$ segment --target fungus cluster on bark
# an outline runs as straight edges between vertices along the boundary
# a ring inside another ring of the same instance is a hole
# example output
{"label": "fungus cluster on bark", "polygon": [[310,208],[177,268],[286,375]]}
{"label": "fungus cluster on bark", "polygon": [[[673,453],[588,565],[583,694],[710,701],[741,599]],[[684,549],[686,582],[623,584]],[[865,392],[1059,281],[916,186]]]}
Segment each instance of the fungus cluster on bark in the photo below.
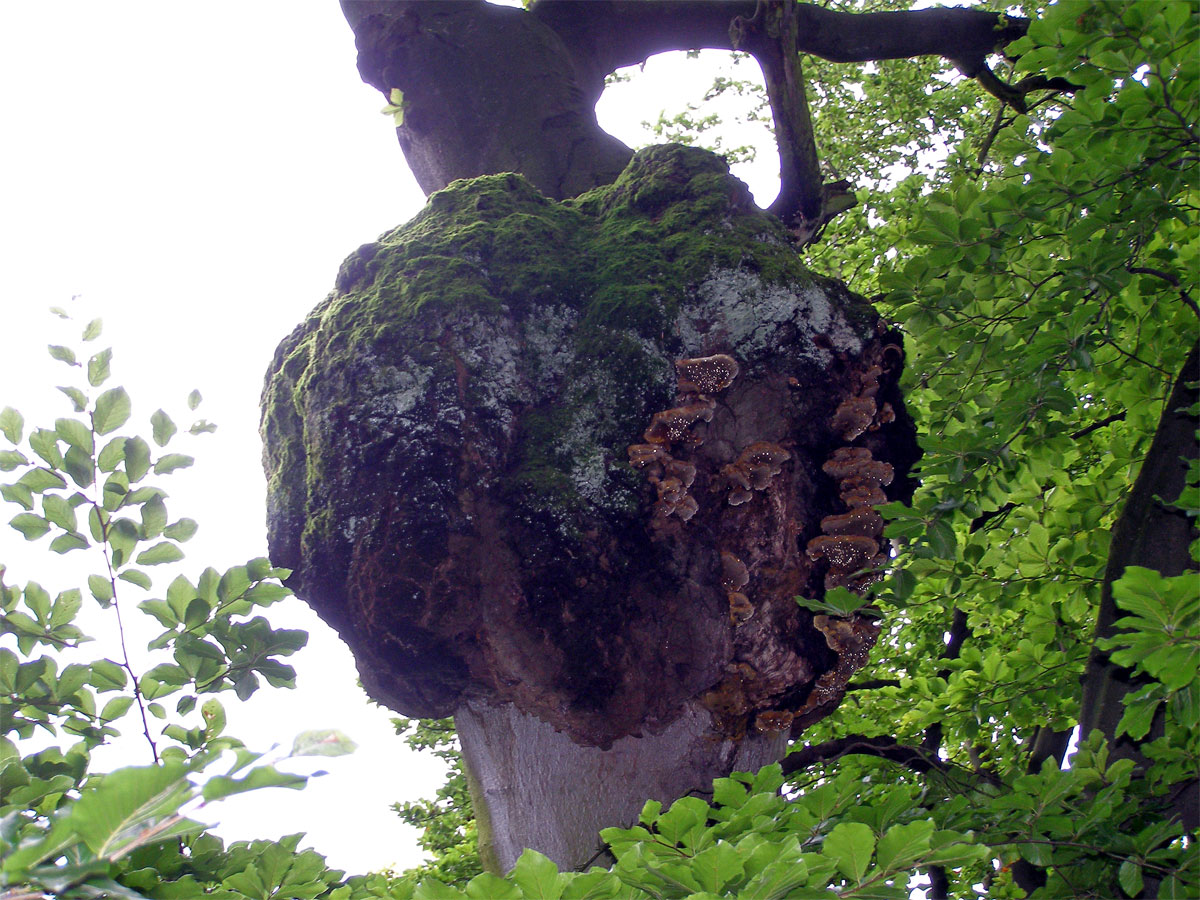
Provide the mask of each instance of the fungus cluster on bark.
{"label": "fungus cluster on bark", "polygon": [[678,360],[675,365],[678,374],[676,406],[653,414],[650,425],[643,434],[644,443],[630,445],[627,452],[632,466],[645,470],[647,479],[657,490],[653,526],[657,533],[667,526],[667,520],[673,516],[686,523],[699,509],[698,501],[688,493],[697,473],[695,465],[672,455],[671,450],[677,447],[681,453],[702,443],[702,438],[692,431],[692,426],[700,422],[711,422],[716,405],[714,395],[730,386],[740,370],[737,362],[725,353],[707,357]]}
{"label": "fungus cluster on bark", "polygon": [[[536,802],[542,822],[526,833],[512,823],[529,796],[564,796],[561,815],[578,823],[579,797],[608,798],[599,780],[620,771],[621,797],[596,803],[591,828],[631,819],[648,796],[665,801],[710,787],[712,778],[777,759],[787,735],[829,713],[874,636],[869,627],[828,622],[796,604],[796,596],[820,596],[826,565],[805,551],[825,520],[864,490],[861,471],[837,498],[821,465],[847,440],[831,424],[842,401],[871,391],[900,414],[853,441],[903,476],[916,454],[912,427],[899,406],[895,367],[865,378],[888,344],[867,301],[806,271],[773,219],[754,208],[720,159],[697,149],[664,146],[640,153],[616,184],[565,204],[546,199],[516,175],[456,184],[435,196],[421,217],[355,253],[330,297],[281,346],[267,384],[264,419],[272,555],[294,571],[288,583],[350,643],[369,694],[404,715],[461,717],[465,756],[481,786],[483,816],[492,816],[501,867],[528,845],[569,864],[588,858],[595,846],[558,848],[555,805]],[[524,239],[530,220],[553,237],[531,254]],[[544,763],[551,758],[573,761],[562,785]],[[447,258],[454,261],[444,277],[430,281],[428,271]],[[551,283],[533,300],[528,285]]]}

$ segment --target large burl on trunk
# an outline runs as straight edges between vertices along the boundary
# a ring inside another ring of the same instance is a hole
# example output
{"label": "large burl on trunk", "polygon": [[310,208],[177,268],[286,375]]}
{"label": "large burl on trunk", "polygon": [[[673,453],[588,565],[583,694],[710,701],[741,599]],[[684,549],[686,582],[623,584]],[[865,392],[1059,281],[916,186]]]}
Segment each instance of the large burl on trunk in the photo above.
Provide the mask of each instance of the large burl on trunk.
{"label": "large burl on trunk", "polygon": [[709,791],[712,778],[777,760],[791,735],[833,710],[876,637],[872,619],[815,616],[794,601],[839,583],[857,590],[885,560],[875,504],[902,494],[916,442],[895,387],[902,351],[864,300],[806,271],[777,220],[760,211],[720,159],[703,151],[670,145],[638,153],[617,182],[563,202],[546,199],[519,175],[499,175],[452,183],[412,221],[355,252],[340,270],[334,291],[279,348],[267,381],[263,423],[272,557],[295,571],[289,583],[351,646],[368,693],[406,716],[456,717],[475,792],[485,859],[503,869],[528,845],[571,867],[585,863],[598,849],[598,827],[632,822],[644,801]]}

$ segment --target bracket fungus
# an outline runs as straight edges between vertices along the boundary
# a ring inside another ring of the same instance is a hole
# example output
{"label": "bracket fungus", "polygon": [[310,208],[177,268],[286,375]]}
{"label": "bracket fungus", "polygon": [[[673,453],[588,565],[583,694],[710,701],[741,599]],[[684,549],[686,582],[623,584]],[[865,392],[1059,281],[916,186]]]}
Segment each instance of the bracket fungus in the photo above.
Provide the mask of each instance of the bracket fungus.
{"label": "bracket fungus", "polygon": [[644,439],[648,442],[669,445],[683,441],[689,434],[689,429],[698,422],[702,421],[706,422],[711,421],[715,405],[711,400],[700,400],[683,406],[657,412],[653,416],[650,425],[644,433]]}
{"label": "bracket fungus", "polygon": [[775,443],[766,441],[756,441],[745,448],[734,462],[722,467],[721,474],[729,486],[730,490],[726,500],[729,505],[738,506],[752,499],[754,491],[765,491],[772,479],[782,471],[783,464],[791,458],[791,454]]}
{"label": "bracket fungus", "polygon": [[[438,190],[417,218],[358,250],[344,265],[331,295],[278,347],[263,397],[264,461],[268,477],[268,538],[274,562],[294,571],[287,584],[341,634],[356,657],[363,684],[373,699],[407,716],[457,718],[466,760],[488,803],[514,810],[538,797],[607,798],[594,771],[626,785],[637,806],[599,810],[596,827],[632,819],[647,796],[669,801],[737,768],[754,770],[782,753],[785,734],[756,726],[796,717],[793,731],[831,712],[850,668],[861,665],[874,633],[864,624],[845,636],[793,600],[823,591],[831,551],[807,552],[814,537],[876,542],[874,518],[854,511],[882,501],[886,485],[903,500],[917,445],[899,394],[899,349],[866,300],[806,269],[778,222],[762,212],[720,159],[696,148],[669,146],[640,151],[617,181],[561,203],[544,197],[519,175],[483,176]],[[872,421],[850,446],[836,412],[849,397],[873,401]],[[570,866],[587,858],[528,843]],[[555,769],[546,759],[576,760]]]}
{"label": "bracket fungus", "polygon": [[724,390],[730,386],[740,371],[740,367],[734,358],[726,354],[717,354],[707,357],[682,359],[675,362],[678,375],[678,388],[681,393],[693,393],[703,396],[710,396]]}

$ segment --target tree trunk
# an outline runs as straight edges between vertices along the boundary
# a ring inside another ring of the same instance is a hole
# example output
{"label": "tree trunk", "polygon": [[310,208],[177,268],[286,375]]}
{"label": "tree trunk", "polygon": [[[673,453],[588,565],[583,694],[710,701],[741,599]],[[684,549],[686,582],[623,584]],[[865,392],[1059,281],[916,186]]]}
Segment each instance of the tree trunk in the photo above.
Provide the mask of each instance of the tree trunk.
{"label": "tree trunk", "polygon": [[[1115,525],[1105,574],[1095,634],[1097,639],[1110,637],[1119,632],[1114,623],[1122,615],[1113,598],[1112,585],[1130,565],[1154,569],[1166,576],[1176,576],[1197,568],[1188,550],[1196,535],[1195,524],[1184,511],[1170,505],[1184,489],[1189,460],[1197,459],[1197,418],[1193,410],[1200,397],[1196,386],[1200,378],[1200,349],[1194,347],[1186,360],[1167,401],[1149,451]],[[1141,745],[1162,736],[1163,724],[1161,709],[1147,737],[1137,742],[1125,735],[1116,739],[1116,729],[1124,711],[1123,698],[1146,683],[1124,667],[1113,664],[1107,652],[1094,647],[1085,672],[1079,726],[1085,736],[1098,728],[1111,742],[1113,759],[1130,758],[1143,768],[1149,764],[1141,752]],[[1194,781],[1182,786],[1173,801],[1173,810],[1190,830],[1200,824],[1200,794]]]}
{"label": "tree trunk", "polygon": [[460,707],[455,717],[479,829],[479,852],[486,868],[499,872],[509,871],[525,847],[535,849],[568,868],[581,868],[600,859],[604,849],[597,832],[608,825],[631,827],[647,800],[658,800],[666,806],[682,795],[711,796],[713,780],[735,771],[754,771],[782,757],[788,741],[785,733],[749,735],[740,740],[720,738],[712,733],[710,711],[694,703],[661,734],[644,737],[624,737],[605,750],[579,745],[538,718],[521,712],[509,703],[499,707],[472,703]]}
{"label": "tree trunk", "polygon": [[568,203],[549,201],[518,176],[492,176],[447,187],[413,222],[360,249],[342,266],[334,293],[279,348],[263,400],[271,557],[294,571],[288,582],[350,644],[369,695],[405,715],[458,719],[495,866],[506,868],[524,846],[538,847],[567,867],[586,863],[601,827],[632,819],[646,799],[709,790],[712,778],[763,764],[784,750],[785,738],[836,710],[852,674],[864,664],[880,628],[870,617],[816,615],[795,602],[832,586],[862,587],[887,561],[876,504],[909,496],[906,474],[916,455],[915,432],[897,392],[903,351],[864,299],[806,270],[778,222],[757,208],[720,159],[702,150],[669,145],[640,152],[615,184]]}

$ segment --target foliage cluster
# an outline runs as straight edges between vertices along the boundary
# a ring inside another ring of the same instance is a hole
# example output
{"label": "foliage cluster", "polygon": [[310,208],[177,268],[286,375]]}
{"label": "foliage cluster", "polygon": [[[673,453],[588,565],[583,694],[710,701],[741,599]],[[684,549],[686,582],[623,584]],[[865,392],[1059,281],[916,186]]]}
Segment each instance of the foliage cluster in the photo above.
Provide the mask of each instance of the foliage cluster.
{"label": "foliage cluster", "polygon": [[[1,497],[21,509],[8,521],[29,541],[46,541],[54,554],[87,557],[96,571],[81,577],[88,587],[51,592],[34,581],[17,588],[0,581],[0,893],[5,898],[263,896],[268,884],[278,897],[316,896],[338,879],[314,853],[295,854],[299,835],[276,844],[223,846],[190,816],[205,804],[239,792],[270,786],[302,787],[306,779],[274,767],[287,755],[336,755],[351,746],[337,733],[309,732],[298,736],[289,752],[255,753],[225,731],[226,716],[219,694],[249,698],[264,680],[272,686],[292,686],[295,671],[282,660],[307,642],[304,632],[274,628],[257,612],[290,594],[277,580],[288,574],[260,558],[222,572],[208,567],[194,581],[179,573],[155,596],[153,572],[184,559],[182,545],[198,531],[195,520],[170,517],[161,478],[192,465],[192,457],[174,450],[179,428],[165,410],[151,414],[148,435],[131,431],[132,401],[123,387],[110,387],[112,349],[90,352],[102,329],[98,318],[84,326],[79,347],[50,345],[50,355],[72,369],[71,382],[59,388],[70,403],[70,414],[28,431],[22,414],[7,406],[0,413],[0,432],[11,449],[0,450]],[[116,742],[131,723],[151,764],[103,773],[92,768],[92,751]],[[144,655],[131,651],[130,592],[145,597],[136,607],[160,628]],[[119,658],[89,657],[84,625],[116,634],[103,645]],[[188,431],[195,436],[215,427],[200,419]],[[187,407],[195,411],[202,397],[193,391]]]}
{"label": "foliage cluster", "polygon": [[[1064,76],[1081,90],[1043,97],[1022,114],[979,99],[975,87],[928,62],[872,64],[822,78],[824,62],[805,62],[819,78],[818,126],[829,163],[870,191],[865,203],[831,227],[813,260],[870,292],[906,332],[910,404],[924,434],[921,485],[911,505],[888,509],[899,560],[873,599],[889,629],[837,715],[814,727],[783,765],[718,781],[711,801],[685,797],[666,810],[648,803],[637,826],[604,831],[614,865],[570,874],[528,851],[507,878],[478,872],[460,767],[434,801],[401,808],[404,819],[424,826],[434,863],[412,874],[344,877],[292,838],[224,847],[187,817],[194,806],[243,789],[298,782],[226,734],[218,694],[291,683],[285,657],[303,642],[254,613],[285,595],[267,561],[175,580],[156,597],[150,570],[177,561],[196,524],[169,516],[156,478],[192,462],[167,448],[178,430],[165,412],[152,416],[149,438],[126,432],[132,405],[122,388],[108,388],[109,350],[80,361],[69,347],[50,350],[83,379],[63,388],[74,413],[30,432],[14,410],[1,413],[3,498],[21,507],[12,526],[60,554],[97,551],[101,570],[85,580],[93,604],[122,627],[132,589],[163,631],[151,643],[152,664],[81,656],[83,591],[0,587],[0,897],[519,898],[907,897],[913,878],[927,877],[934,896],[1186,897],[1200,892],[1198,844],[1169,813],[1200,767],[1200,612],[1194,571],[1173,576],[1133,565],[1107,584],[1123,612],[1115,635],[1094,641],[1111,534],[1197,328],[1199,55],[1196,7],[1192,3],[1062,2],[1039,11],[1013,70]],[[1081,676],[1097,648],[1141,678],[1114,733],[1083,735],[1068,759],[1068,740],[1081,716]],[[130,722],[143,731],[154,765],[102,774],[90,770],[90,753]],[[942,140],[952,145],[942,163],[890,184],[889,167]],[[411,741],[454,759],[447,724],[408,725]],[[293,753],[344,750],[338,735],[307,735]],[[1200,474],[1195,465],[1185,496],[1160,498],[1194,515]],[[1136,747],[1145,765],[1113,749],[1117,738]],[[100,335],[95,322],[84,329],[85,345]]]}

